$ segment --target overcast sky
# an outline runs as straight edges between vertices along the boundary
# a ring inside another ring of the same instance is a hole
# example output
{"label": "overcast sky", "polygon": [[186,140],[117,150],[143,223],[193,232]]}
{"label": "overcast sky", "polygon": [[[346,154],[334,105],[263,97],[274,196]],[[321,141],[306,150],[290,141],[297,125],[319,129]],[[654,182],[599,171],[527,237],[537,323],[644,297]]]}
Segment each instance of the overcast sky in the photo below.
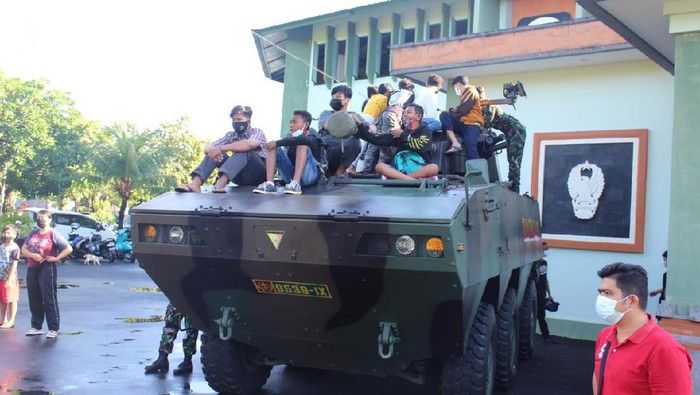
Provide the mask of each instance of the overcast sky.
{"label": "overcast sky", "polygon": [[69,92],[84,117],[107,125],[117,122],[132,122],[143,128],[155,128],[158,124],[171,122],[183,115],[189,117],[192,131],[205,140],[215,139],[230,129],[229,111],[234,104],[248,104],[254,108],[253,123],[264,129],[269,137],[278,137],[281,116],[282,84],[268,80],[264,76],[251,31],[257,29],[363,5],[382,2],[378,0],[348,0],[340,1],[296,0],[292,1],[260,0],[251,2],[214,0],[189,1],[179,0],[130,0],[118,1],[70,0],[0,0],[0,68],[7,77],[49,80],[52,88]]}

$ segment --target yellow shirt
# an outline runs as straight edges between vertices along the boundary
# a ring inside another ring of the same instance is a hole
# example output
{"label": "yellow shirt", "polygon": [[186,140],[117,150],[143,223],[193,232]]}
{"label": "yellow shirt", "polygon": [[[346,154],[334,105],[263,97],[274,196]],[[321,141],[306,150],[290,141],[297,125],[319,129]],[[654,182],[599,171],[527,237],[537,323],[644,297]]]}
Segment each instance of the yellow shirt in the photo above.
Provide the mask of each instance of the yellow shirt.
{"label": "yellow shirt", "polygon": [[388,106],[388,97],[382,94],[375,94],[369,99],[362,113],[369,115],[376,120],[379,116]]}

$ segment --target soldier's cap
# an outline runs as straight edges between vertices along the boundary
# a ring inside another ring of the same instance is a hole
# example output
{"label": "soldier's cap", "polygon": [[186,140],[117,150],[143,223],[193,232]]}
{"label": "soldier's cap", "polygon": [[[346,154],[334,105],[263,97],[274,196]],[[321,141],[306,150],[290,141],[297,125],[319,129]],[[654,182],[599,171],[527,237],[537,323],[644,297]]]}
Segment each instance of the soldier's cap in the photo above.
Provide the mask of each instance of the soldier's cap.
{"label": "soldier's cap", "polygon": [[237,105],[235,106],[234,106],[230,113],[230,117],[232,117],[237,114],[242,114],[246,116],[247,118],[251,118],[253,113],[251,107],[246,105]]}
{"label": "soldier's cap", "polygon": [[336,112],[331,115],[329,119],[326,127],[329,133],[335,137],[341,139],[343,139],[353,135],[357,132],[357,125],[351,116],[346,112]]}

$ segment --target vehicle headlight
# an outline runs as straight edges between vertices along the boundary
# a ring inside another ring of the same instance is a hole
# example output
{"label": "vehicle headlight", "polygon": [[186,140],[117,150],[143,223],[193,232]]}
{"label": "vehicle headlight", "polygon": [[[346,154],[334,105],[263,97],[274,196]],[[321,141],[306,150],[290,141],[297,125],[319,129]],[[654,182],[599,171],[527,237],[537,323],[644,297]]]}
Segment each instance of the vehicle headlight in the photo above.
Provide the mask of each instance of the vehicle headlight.
{"label": "vehicle headlight", "polygon": [[409,255],[414,252],[415,248],[415,241],[411,236],[405,235],[398,238],[396,242],[396,248],[399,253],[403,255]]}
{"label": "vehicle headlight", "polygon": [[184,230],[179,226],[172,226],[169,230],[168,234],[169,240],[173,243],[177,244],[181,243],[184,237]]}

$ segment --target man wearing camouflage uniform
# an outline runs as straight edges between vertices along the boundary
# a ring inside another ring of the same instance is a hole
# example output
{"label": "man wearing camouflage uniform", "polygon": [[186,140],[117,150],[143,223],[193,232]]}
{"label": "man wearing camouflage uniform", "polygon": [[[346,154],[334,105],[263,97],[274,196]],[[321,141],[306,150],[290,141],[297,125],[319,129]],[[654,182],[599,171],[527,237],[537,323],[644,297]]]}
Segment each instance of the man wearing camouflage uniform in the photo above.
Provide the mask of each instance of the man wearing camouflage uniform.
{"label": "man wearing camouflage uniform", "polygon": [[[497,129],[503,133],[506,139],[507,147],[507,158],[509,165],[508,179],[511,183],[510,189],[519,194],[520,174],[520,170],[526,135],[526,128],[522,125],[518,119],[505,113],[498,105],[482,105],[482,112],[484,119],[484,132],[490,132],[490,129]],[[486,101],[485,90],[482,86],[477,88],[480,95],[480,100]]]}
{"label": "man wearing camouflage uniform", "polygon": [[[169,368],[168,355],[172,352],[174,343],[176,339],[178,331],[185,330],[185,336],[183,339],[183,348],[185,356],[184,360],[173,372],[174,375],[182,375],[191,373],[193,369],[192,364],[192,357],[196,352],[196,343],[198,330],[190,327],[186,318],[182,316],[175,306],[168,304],[164,319],[165,324],[162,333],[159,349],[159,357],[150,365],[145,368],[145,373],[147,374],[168,372]],[[180,326],[184,319],[184,329]]]}

